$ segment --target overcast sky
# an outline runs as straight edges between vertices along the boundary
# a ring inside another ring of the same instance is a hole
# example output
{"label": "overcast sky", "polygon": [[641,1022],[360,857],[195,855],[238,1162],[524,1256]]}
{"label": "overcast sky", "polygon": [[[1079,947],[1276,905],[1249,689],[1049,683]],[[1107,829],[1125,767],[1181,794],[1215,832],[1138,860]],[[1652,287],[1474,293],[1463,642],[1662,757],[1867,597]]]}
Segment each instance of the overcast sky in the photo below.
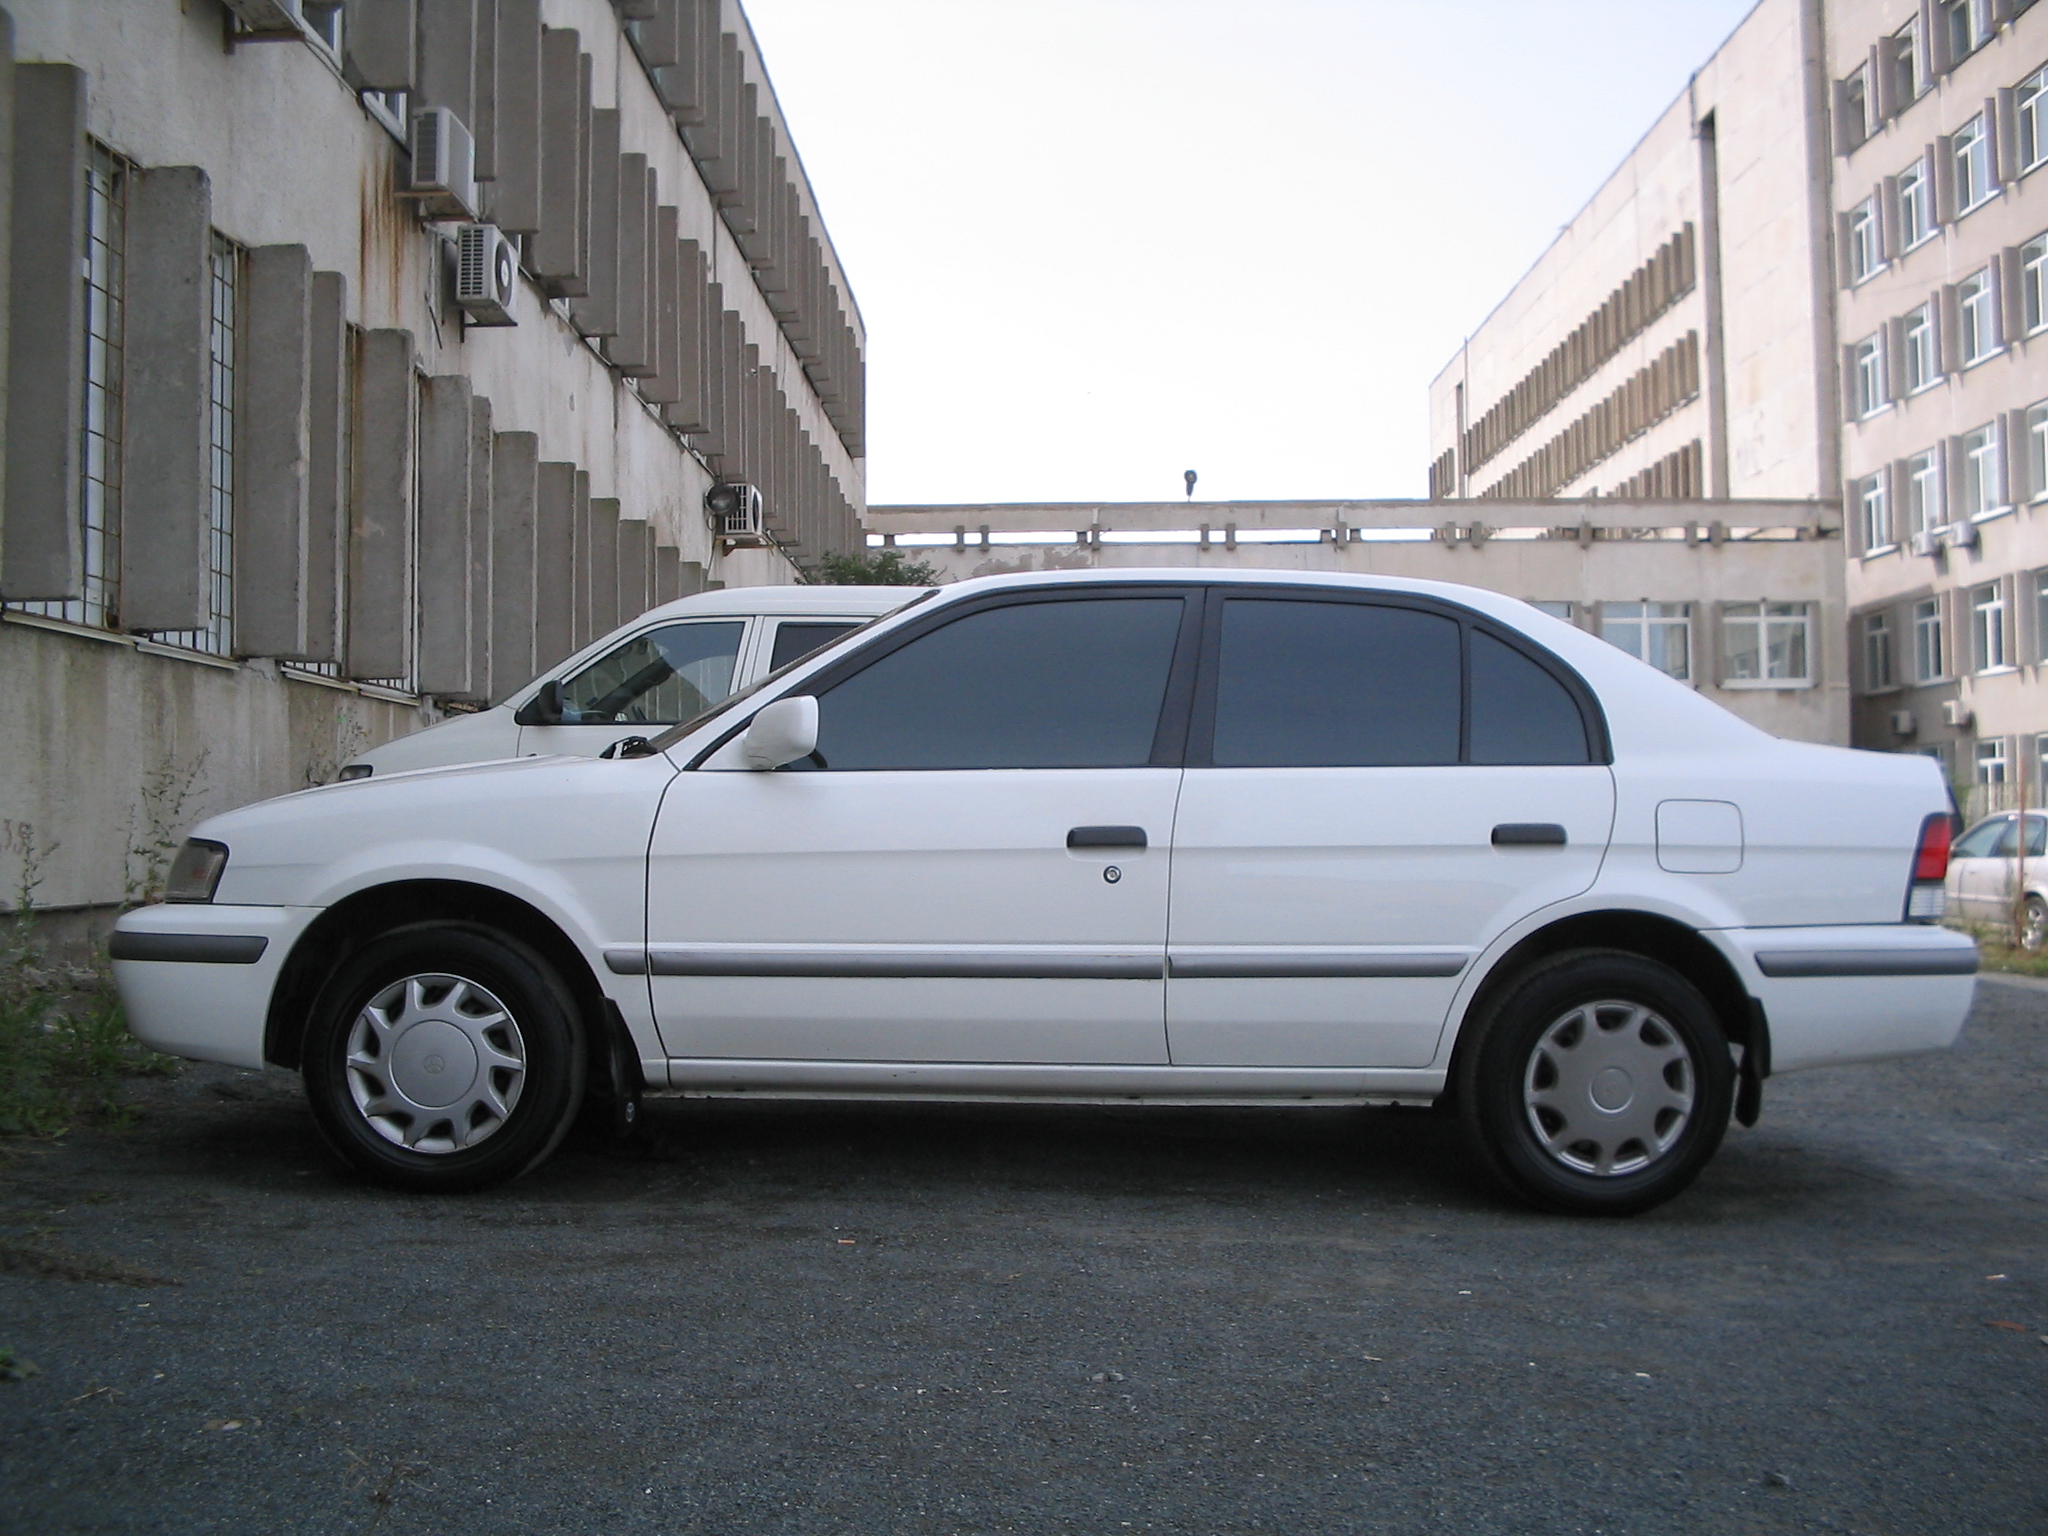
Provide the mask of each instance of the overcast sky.
{"label": "overcast sky", "polygon": [[1749,9],[1753,0],[861,0],[745,0],[779,96],[868,327],[868,493],[871,503],[1175,499],[1193,467],[1200,499],[1424,496],[1427,383]]}

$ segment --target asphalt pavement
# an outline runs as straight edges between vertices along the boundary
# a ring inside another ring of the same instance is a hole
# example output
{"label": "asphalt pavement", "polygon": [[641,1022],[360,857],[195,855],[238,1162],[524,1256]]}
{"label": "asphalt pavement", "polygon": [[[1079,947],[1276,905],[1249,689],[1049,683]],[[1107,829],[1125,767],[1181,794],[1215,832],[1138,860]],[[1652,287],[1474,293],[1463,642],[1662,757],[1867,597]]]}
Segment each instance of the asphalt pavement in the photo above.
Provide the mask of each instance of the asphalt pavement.
{"label": "asphalt pavement", "polygon": [[0,1344],[40,1371],[0,1385],[0,1528],[8,1531],[917,1533],[1044,1532],[2043,1532],[2048,1522],[2048,992],[1985,981],[1959,1048],[1943,1056],[1773,1079],[1758,1129],[1735,1130],[1698,1186],[1650,1216],[1608,1222],[1533,1215],[1504,1202],[1467,1162],[1453,1125],[1419,1111],[1229,1111],[653,1103],[644,1147],[577,1146],[507,1189],[455,1200],[397,1196],[354,1183],[321,1147],[291,1077],[201,1067],[137,1089],[139,1121],[0,1152]]}

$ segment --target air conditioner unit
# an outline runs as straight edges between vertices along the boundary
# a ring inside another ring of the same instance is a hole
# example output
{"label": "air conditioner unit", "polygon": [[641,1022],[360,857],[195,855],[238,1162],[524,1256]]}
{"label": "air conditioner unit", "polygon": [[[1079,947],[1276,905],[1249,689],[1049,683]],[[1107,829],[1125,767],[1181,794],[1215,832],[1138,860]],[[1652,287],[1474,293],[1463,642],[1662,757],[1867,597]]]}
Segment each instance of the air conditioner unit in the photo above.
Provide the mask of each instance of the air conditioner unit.
{"label": "air conditioner unit", "polygon": [[401,195],[420,200],[427,217],[472,220],[477,217],[477,199],[474,172],[474,141],[468,129],[450,109],[443,107],[426,107],[412,113],[409,143],[411,166],[410,180]]}
{"label": "air conditioner unit", "polygon": [[1914,533],[1911,537],[1910,546],[1913,554],[1921,556],[1934,556],[1942,553],[1943,546],[1936,531],[1929,529]]}
{"label": "air conditioner unit", "polygon": [[302,21],[300,0],[225,0],[227,8],[249,30],[261,33],[298,32]]}
{"label": "air conditioner unit", "polygon": [[1941,710],[1944,723],[1952,728],[1961,729],[1969,726],[1973,720],[1973,712],[1967,701],[1957,698],[1942,701]]}
{"label": "air conditioner unit", "polygon": [[706,494],[705,503],[713,533],[733,543],[764,544],[768,542],[763,521],[763,506],[760,490],[749,484],[733,482],[714,485]]}
{"label": "air conditioner unit", "polygon": [[479,326],[510,326],[518,324],[514,309],[517,287],[518,261],[514,242],[493,224],[465,223],[457,231],[456,303],[468,314],[470,323]]}
{"label": "air conditioner unit", "polygon": [[1976,548],[1979,543],[1979,533],[1976,524],[1967,519],[1948,524],[1943,532],[1950,547],[1967,549]]}
{"label": "air conditioner unit", "polygon": [[1917,734],[1917,720],[1913,710],[1896,710],[1890,714],[1890,727],[1893,734],[1900,738],[1910,738]]}

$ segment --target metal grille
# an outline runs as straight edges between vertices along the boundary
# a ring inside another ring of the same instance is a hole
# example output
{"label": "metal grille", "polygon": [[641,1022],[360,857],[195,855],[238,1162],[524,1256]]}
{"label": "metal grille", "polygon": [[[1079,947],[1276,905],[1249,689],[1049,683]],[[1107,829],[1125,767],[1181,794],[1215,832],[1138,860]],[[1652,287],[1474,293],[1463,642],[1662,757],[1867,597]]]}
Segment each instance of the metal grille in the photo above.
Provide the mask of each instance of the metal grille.
{"label": "metal grille", "polygon": [[93,141],[87,163],[87,242],[84,269],[86,323],[80,501],[83,549],[83,597],[76,599],[8,604],[11,609],[97,628],[117,628],[119,594],[125,258],[125,199],[130,163]]}
{"label": "metal grille", "polygon": [[210,418],[208,566],[206,574],[206,622],[202,628],[157,635],[158,640],[214,655],[232,655],[233,627],[236,377],[242,248],[214,231],[210,251]]}

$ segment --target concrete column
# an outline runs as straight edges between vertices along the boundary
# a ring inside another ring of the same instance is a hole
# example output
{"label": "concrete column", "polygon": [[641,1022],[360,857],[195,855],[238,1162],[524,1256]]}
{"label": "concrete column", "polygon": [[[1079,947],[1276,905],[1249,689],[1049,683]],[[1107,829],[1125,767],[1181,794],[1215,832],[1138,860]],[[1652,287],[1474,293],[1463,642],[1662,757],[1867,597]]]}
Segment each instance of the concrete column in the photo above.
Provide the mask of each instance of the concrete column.
{"label": "concrete column", "polygon": [[416,0],[346,0],[344,12],[344,75],[354,88],[384,91],[412,90],[416,80]]}
{"label": "concrete column", "polygon": [[710,589],[708,574],[704,563],[695,561],[682,561],[679,565],[679,597],[691,596]]}
{"label": "concrete column", "polygon": [[698,448],[708,456],[716,457],[724,452],[724,400],[722,384],[722,285],[708,281],[704,287],[700,321],[702,329],[698,351],[700,385],[703,392],[701,427],[693,433]]}
{"label": "concrete column", "polygon": [[540,0],[493,0],[497,7],[496,84],[494,99],[495,177],[485,194],[488,217],[506,231],[531,234],[541,228],[542,25]]}
{"label": "concrete column", "polygon": [[679,304],[682,279],[680,242],[678,238],[678,209],[662,205],[656,211],[654,249],[656,268],[651,289],[653,302],[652,327],[653,344],[651,360],[654,372],[640,382],[640,396],[650,403],[666,405],[681,399],[680,376],[681,370]]}
{"label": "concrete column", "polygon": [[571,303],[571,314],[578,331],[585,336],[614,336],[618,329],[618,294],[620,274],[620,198],[622,170],[620,151],[620,115],[614,108],[592,113],[590,255],[585,294]]}
{"label": "concrete column", "polygon": [[576,469],[572,463],[551,461],[539,464],[535,512],[535,553],[532,616],[535,652],[529,676],[551,667],[576,649],[574,587],[576,536]]}
{"label": "concrete column", "polygon": [[361,332],[356,361],[357,383],[353,447],[347,674],[356,679],[398,679],[411,674],[414,606],[414,458],[417,435],[418,392],[413,368],[414,342],[411,333],[398,328]]}
{"label": "concrete column", "polygon": [[570,570],[573,574],[571,586],[572,629],[577,647],[587,644],[598,632],[593,627],[589,571],[591,566],[593,542],[589,472],[578,470],[573,479],[573,508],[571,525],[575,542]]}
{"label": "concrete column", "polygon": [[650,16],[637,22],[634,35],[635,46],[643,65],[651,71],[673,66],[681,56],[682,0],[656,0]]}
{"label": "concrete column", "polygon": [[489,667],[484,695],[493,705],[532,678],[537,669],[535,645],[536,613],[536,542],[538,499],[538,436],[530,432],[494,433],[491,457],[492,493],[491,497]]}
{"label": "concrete column", "polygon": [[675,600],[682,595],[680,550],[672,546],[657,544],[652,551],[653,561],[650,606],[658,606]]}
{"label": "concrete column", "polygon": [[476,0],[415,0],[418,15],[417,36],[417,82],[410,107],[447,107],[474,133],[475,65],[477,34]]}
{"label": "concrete column", "polygon": [[704,428],[704,345],[705,271],[701,249],[695,240],[678,241],[678,272],[676,318],[676,398],[664,408],[666,424],[681,432],[694,433]]}
{"label": "concrete column", "polygon": [[63,599],[82,595],[83,565],[80,492],[85,313],[81,273],[86,251],[86,77],[80,69],[64,64],[12,65],[11,223],[8,244],[12,281],[7,292],[7,405],[4,525],[0,525],[0,593],[8,599]]}
{"label": "concrete column", "polygon": [[309,303],[308,460],[306,597],[307,627],[305,659],[318,662],[341,661],[346,617],[342,605],[348,557],[349,520],[344,503],[349,435],[348,352],[350,341],[346,320],[346,278],[342,273],[317,271],[311,275]]}
{"label": "concrete column", "polygon": [[609,340],[606,353],[613,366],[631,377],[652,371],[649,301],[650,278],[648,257],[652,242],[650,215],[654,204],[653,180],[645,155],[635,153],[620,156],[620,196],[618,230],[619,259],[616,333]]}
{"label": "concrete column", "polygon": [[492,537],[494,501],[493,414],[490,399],[477,395],[471,403],[470,440],[469,551],[468,605],[470,640],[469,684],[465,697],[481,702],[489,701],[492,615]]}
{"label": "concrete column", "polygon": [[493,180],[496,174],[496,127],[497,53],[499,22],[499,0],[475,0],[475,36],[473,74],[473,118],[469,123],[475,147],[474,175],[479,182]]}
{"label": "concrete column", "polygon": [[308,604],[312,266],[306,246],[284,245],[253,248],[247,255],[246,344],[237,354],[244,378],[235,528],[234,609],[238,651],[255,656],[302,658],[307,654],[310,624]]}
{"label": "concrete column", "polygon": [[585,290],[582,262],[588,238],[582,226],[588,207],[588,61],[579,51],[579,35],[573,30],[549,28],[543,30],[541,50],[541,144],[539,228],[526,250],[529,267],[558,295],[581,295]]}
{"label": "concrete column", "polygon": [[651,587],[655,536],[652,523],[644,519],[623,519],[618,523],[617,602],[617,623],[626,623],[653,606]]}
{"label": "concrete column", "polygon": [[[198,167],[169,167],[133,173],[128,185],[125,338],[125,484],[130,488],[122,524],[122,625],[130,630],[168,631],[198,628],[206,622],[211,500],[210,338],[211,310],[210,183]],[[69,286],[79,286],[74,267]]]}
{"label": "concrete column", "polygon": [[15,93],[12,19],[4,10],[0,10],[0,591],[4,591],[6,429],[8,391],[9,305],[7,296],[11,293],[11,191],[13,178]]}
{"label": "concrete column", "polygon": [[470,689],[470,595],[472,574],[471,528],[473,389],[466,375],[438,375],[425,380],[420,387],[418,546],[419,634],[418,685],[422,694],[465,697]]}
{"label": "concrete column", "polygon": [[621,620],[620,580],[621,558],[620,501],[615,498],[592,498],[589,503],[590,552],[587,565],[590,639],[594,640],[618,627]]}

